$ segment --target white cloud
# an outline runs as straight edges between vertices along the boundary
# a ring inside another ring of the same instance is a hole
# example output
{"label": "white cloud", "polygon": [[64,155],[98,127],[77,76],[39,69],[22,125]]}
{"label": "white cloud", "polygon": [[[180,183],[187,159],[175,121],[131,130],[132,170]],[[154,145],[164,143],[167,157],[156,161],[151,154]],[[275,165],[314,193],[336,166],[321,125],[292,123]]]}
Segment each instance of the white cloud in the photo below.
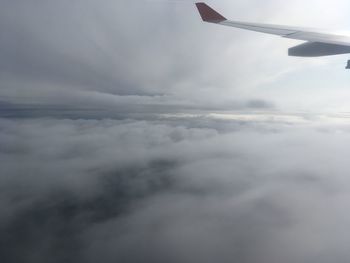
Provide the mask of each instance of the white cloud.
{"label": "white cloud", "polygon": [[[222,131],[214,119],[207,120],[206,128],[189,128],[200,124],[201,119],[192,118],[177,122],[139,121],[89,120],[0,120],[0,160],[2,164],[1,185],[1,236],[8,239],[9,250],[0,245],[1,254],[5,259],[20,262],[45,261],[53,257],[55,262],[72,257],[76,262],[112,262],[116,260],[127,262],[170,262],[216,261],[223,262],[241,261],[258,262],[326,262],[332,257],[345,261],[348,257],[346,230],[349,217],[349,180],[348,175],[349,135],[349,125],[319,124],[315,125],[275,123],[250,121],[245,123],[225,119],[224,123],[231,122],[232,128]],[[25,260],[18,252],[25,251]],[[133,253],[136,246],[139,253]]]}
{"label": "white cloud", "polygon": [[[68,96],[75,100],[95,92],[116,95],[132,95],[167,94],[169,99],[164,103],[194,105],[226,105],[239,100],[261,99],[272,101],[281,109],[319,111],[323,109],[347,109],[346,102],[336,103],[347,95],[346,89],[347,73],[343,68],[345,60],[343,56],[338,58],[306,59],[289,58],[286,54],[287,48],[299,42],[202,23],[192,2],[124,1],[83,2],[77,1],[73,3],[61,2],[36,5],[4,2],[6,13],[2,17],[2,28],[7,40],[3,44],[4,59],[0,67],[3,88],[1,92],[2,100],[53,103],[65,101]],[[243,20],[340,29],[348,27],[347,12],[349,5],[347,1],[294,1],[289,3],[270,0],[262,4],[258,1],[209,1],[210,4],[230,17]],[[97,95],[96,104],[103,105]],[[332,103],[328,102],[329,97],[334,98]],[[17,20],[12,20],[16,13]]]}

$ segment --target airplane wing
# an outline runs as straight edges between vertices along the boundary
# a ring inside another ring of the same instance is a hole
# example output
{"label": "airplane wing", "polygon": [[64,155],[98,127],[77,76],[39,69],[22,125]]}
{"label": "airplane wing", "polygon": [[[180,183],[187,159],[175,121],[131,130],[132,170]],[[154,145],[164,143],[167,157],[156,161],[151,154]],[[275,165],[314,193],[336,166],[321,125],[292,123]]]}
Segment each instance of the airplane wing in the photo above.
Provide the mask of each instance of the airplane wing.
{"label": "airplane wing", "polygon": [[307,41],[307,42],[289,49],[287,53],[291,56],[312,57],[334,55],[350,53],[350,36],[346,36],[326,33],[312,29],[306,29],[295,27],[255,23],[252,23],[228,20],[223,16],[201,1],[200,3],[195,3],[203,20],[203,21],[216,24],[228,26],[259,32],[277,35],[286,38]]}

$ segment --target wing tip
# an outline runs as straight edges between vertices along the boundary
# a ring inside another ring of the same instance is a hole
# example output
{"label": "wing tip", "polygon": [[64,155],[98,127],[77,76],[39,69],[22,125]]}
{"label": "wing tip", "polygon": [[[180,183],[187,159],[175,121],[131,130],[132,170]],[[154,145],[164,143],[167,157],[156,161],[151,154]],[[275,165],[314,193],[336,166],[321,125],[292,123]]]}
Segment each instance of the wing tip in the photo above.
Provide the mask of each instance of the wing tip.
{"label": "wing tip", "polygon": [[217,23],[227,20],[227,19],[209,6],[206,3],[202,2],[198,2],[197,1],[196,6],[201,16],[202,20],[206,22]]}

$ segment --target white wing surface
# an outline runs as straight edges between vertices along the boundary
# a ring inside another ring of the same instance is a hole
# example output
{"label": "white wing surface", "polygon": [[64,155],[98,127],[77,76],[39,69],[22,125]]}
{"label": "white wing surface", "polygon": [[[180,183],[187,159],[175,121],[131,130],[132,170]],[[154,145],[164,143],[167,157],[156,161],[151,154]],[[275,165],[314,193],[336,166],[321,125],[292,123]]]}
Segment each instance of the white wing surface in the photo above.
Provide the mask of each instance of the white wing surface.
{"label": "white wing surface", "polygon": [[276,25],[242,22],[228,20],[223,16],[204,3],[195,3],[203,20],[203,21],[217,24],[264,33],[272,34],[287,38],[306,41],[308,42],[289,49],[288,53],[290,56],[313,57],[334,55],[350,53],[350,36],[326,33],[312,29],[308,29],[295,27]]}

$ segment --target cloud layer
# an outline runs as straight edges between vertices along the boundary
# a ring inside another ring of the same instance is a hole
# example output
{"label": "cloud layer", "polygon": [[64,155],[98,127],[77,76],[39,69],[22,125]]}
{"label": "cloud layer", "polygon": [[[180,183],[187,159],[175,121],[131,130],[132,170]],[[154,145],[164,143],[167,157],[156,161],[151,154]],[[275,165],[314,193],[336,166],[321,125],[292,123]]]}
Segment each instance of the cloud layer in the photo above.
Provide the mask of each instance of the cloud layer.
{"label": "cloud layer", "polygon": [[[31,1],[2,1],[0,10],[1,49],[0,73],[1,79],[0,101],[17,105],[28,104],[38,106],[54,105],[61,108],[111,108],[117,112],[123,107],[140,112],[139,106],[145,106],[154,111],[159,111],[156,105],[171,106],[177,109],[209,107],[224,110],[236,110],[238,105],[251,100],[259,100],[282,108],[319,111],[329,106],[346,108],[346,101],[338,102],[348,95],[347,76],[343,69],[344,57],[305,60],[286,57],[286,49],[299,42],[202,23],[192,1],[116,1],[106,0],[101,2],[76,0],[44,3],[35,0]],[[262,5],[257,1],[217,1],[208,3],[229,16],[236,19],[336,29],[346,28],[348,1],[295,1],[287,5],[274,0],[269,0]],[[324,10],[328,11],[325,19]],[[335,98],[333,103],[328,98]]]}
{"label": "cloud layer", "polygon": [[[0,7],[0,262],[66,262],[185,263],[190,262],[309,263],[348,262],[349,182],[348,176],[349,134],[348,115],[341,112],[348,112],[348,72],[343,71],[343,57],[309,61],[288,58],[285,51],[293,42],[202,23],[191,1],[82,0],[42,1],[2,0]],[[288,4],[277,1],[210,1],[216,8],[229,16],[244,20],[337,28],[348,23],[349,1],[294,1]],[[323,115],[306,114],[305,111],[327,112]]]}
{"label": "cloud layer", "polygon": [[[345,262],[349,255],[347,247],[348,236],[345,231],[349,217],[348,145],[349,134],[347,126],[327,127],[240,122],[231,121],[231,129],[221,130],[214,129],[218,125],[208,120],[205,127],[193,128],[171,121],[167,124],[152,121],[76,120],[2,120],[0,124],[1,130],[0,144],[2,169],[1,184],[1,254],[4,262],[117,262],[233,262],[329,262],[332,258],[339,262]],[[192,126],[197,121],[192,119]]]}

